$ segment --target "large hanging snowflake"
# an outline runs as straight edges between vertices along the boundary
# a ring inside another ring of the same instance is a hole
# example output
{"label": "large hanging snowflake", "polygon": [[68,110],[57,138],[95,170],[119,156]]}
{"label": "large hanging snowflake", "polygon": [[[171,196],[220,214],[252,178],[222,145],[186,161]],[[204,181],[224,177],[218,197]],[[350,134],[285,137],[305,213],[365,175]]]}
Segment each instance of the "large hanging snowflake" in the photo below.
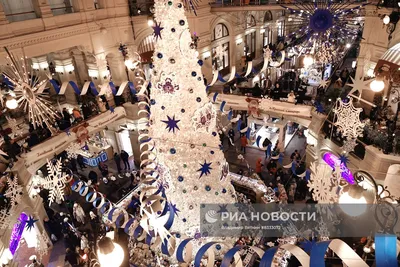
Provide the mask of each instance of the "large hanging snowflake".
{"label": "large hanging snowflake", "polygon": [[336,102],[338,102],[337,106],[333,110],[337,117],[335,124],[344,137],[352,138],[356,138],[362,135],[363,131],[364,125],[360,120],[360,114],[363,110],[362,108],[358,108],[354,107],[352,98],[350,98],[347,103],[340,99]]}
{"label": "large hanging snowflake", "polygon": [[337,192],[338,186],[336,179],[332,179],[332,169],[330,166],[323,164],[318,165],[315,161],[311,165],[311,175],[310,179],[308,183],[309,190],[312,194],[314,200],[324,204],[333,203],[337,203],[339,196]]}
{"label": "large hanging snowflake", "polygon": [[56,113],[52,107],[51,101],[47,100],[49,96],[44,94],[43,91],[49,79],[42,79],[38,76],[30,75],[31,71],[29,65],[24,57],[18,60],[5,48],[7,54],[8,68],[4,69],[2,73],[6,79],[7,85],[11,88],[14,95],[20,108],[26,111],[28,116],[29,120],[35,128],[38,126],[42,126],[43,122],[51,131],[53,129],[52,125],[57,117]]}
{"label": "large hanging snowflake", "polygon": [[354,147],[355,148],[357,144],[356,142],[356,138],[347,138],[345,141],[343,146],[341,147],[344,152],[347,153],[354,151]]}
{"label": "large hanging snowflake", "polygon": [[201,108],[196,110],[192,119],[195,130],[201,132],[201,131],[206,132],[210,132],[215,130],[216,124],[216,112],[214,108],[212,103],[207,103]]}
{"label": "large hanging snowflake", "polygon": [[59,202],[64,200],[64,192],[65,186],[71,179],[68,174],[62,172],[62,165],[61,160],[57,160],[55,164],[48,160],[47,161],[48,176],[45,177],[42,183],[43,187],[49,191],[49,196],[48,198],[50,206],[54,201]]}
{"label": "large hanging snowflake", "polygon": [[76,159],[79,153],[82,149],[81,150],[81,145],[77,142],[73,142],[66,148],[67,156],[69,159],[74,158]]}
{"label": "large hanging snowflake", "polygon": [[348,83],[347,85],[353,88],[351,90],[348,94],[350,95],[358,91],[361,97],[362,90],[369,90],[369,85],[371,81],[372,80],[364,80],[364,76],[354,77],[356,78],[354,78],[350,76],[352,83]]}
{"label": "large hanging snowflake", "polygon": [[10,199],[11,208],[13,208],[17,205],[21,198],[22,197],[23,187],[18,184],[18,177],[16,176],[12,179],[9,177],[7,177],[7,183],[8,187],[4,195],[8,198]]}

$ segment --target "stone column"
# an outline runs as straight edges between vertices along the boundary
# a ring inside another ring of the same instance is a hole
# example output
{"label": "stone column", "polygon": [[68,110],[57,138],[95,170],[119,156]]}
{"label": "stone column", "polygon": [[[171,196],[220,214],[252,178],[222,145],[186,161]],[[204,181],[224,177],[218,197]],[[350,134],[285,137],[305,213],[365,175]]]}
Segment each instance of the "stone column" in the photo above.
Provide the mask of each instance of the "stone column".
{"label": "stone column", "polygon": [[[71,0],[71,4],[73,8],[74,12],[75,13],[80,12],[84,10],[84,5],[83,1],[85,0]],[[93,1],[92,2],[93,4]]]}
{"label": "stone column", "polygon": [[85,57],[83,53],[82,52],[77,50],[73,50],[72,53],[72,58],[73,64],[75,68],[74,72],[77,79],[77,83],[80,88],[81,89],[86,81],[90,81],[91,80],[89,76],[88,71],[87,65],[85,61]]}
{"label": "stone column", "polygon": [[[109,83],[109,78],[107,66],[107,62],[106,57],[104,53],[103,53],[96,55],[96,62],[100,77],[99,84],[102,85]],[[114,97],[109,87],[107,87],[108,89],[106,95],[109,105],[114,107],[115,105]]]}
{"label": "stone column", "polygon": [[48,0],[32,0],[32,1],[36,15],[41,18],[43,18],[52,17],[53,15],[51,8],[49,4]]}

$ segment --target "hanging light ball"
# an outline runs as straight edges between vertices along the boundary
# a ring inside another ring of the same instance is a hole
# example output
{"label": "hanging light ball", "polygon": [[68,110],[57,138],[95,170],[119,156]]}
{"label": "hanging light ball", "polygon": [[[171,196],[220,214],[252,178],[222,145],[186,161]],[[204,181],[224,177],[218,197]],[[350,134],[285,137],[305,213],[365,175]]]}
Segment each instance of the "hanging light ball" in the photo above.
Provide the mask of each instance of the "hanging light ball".
{"label": "hanging light ball", "polygon": [[18,106],[17,100],[14,98],[10,96],[8,96],[7,99],[6,103],[6,107],[9,109],[16,109]]}
{"label": "hanging light ball", "polygon": [[382,80],[378,80],[377,79],[373,80],[370,84],[370,89],[375,92],[380,92],[384,89],[385,85],[385,84]]}
{"label": "hanging light ball", "polygon": [[386,25],[390,23],[390,17],[388,15],[384,15],[386,16],[383,18],[383,23]]}
{"label": "hanging light ball", "polygon": [[99,262],[102,267],[115,266],[121,266],[122,263],[124,259],[124,252],[121,246],[118,244],[112,241],[111,238],[107,237],[103,237],[98,243],[98,247],[97,254],[99,261]]}
{"label": "hanging light ball", "polygon": [[313,60],[312,56],[308,55],[304,57],[303,62],[304,66],[309,66],[313,64],[314,62],[314,58]]}
{"label": "hanging light ball", "polygon": [[365,212],[367,208],[367,200],[364,195],[365,195],[365,191],[364,188],[357,184],[353,185],[348,185],[345,189],[344,193],[340,196],[339,201],[339,205],[343,212],[350,216],[355,217],[359,216]]}
{"label": "hanging light ball", "polygon": [[154,24],[154,22],[152,18],[149,18],[147,22],[149,27],[152,27]]}

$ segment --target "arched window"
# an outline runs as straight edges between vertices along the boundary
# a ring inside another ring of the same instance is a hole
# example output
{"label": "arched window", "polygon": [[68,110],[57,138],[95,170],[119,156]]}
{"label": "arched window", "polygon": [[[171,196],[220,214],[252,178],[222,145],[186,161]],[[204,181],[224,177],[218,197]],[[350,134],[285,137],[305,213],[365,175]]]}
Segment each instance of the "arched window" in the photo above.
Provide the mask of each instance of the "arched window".
{"label": "arched window", "polygon": [[256,21],[253,15],[248,15],[246,21],[246,29],[249,28],[256,26]]}
{"label": "arched window", "polygon": [[153,56],[154,48],[154,38],[153,34],[151,34],[141,41],[141,42],[138,48],[138,52],[141,58],[142,62],[151,62],[151,57]]}
{"label": "arched window", "polygon": [[264,23],[266,23],[273,20],[273,16],[271,11],[267,11],[264,16]]}
{"label": "arched window", "polygon": [[1,4],[4,10],[5,16],[6,16],[8,21],[12,22],[19,21],[28,20],[37,18],[32,1],[30,0],[22,0],[18,1],[12,0],[0,0],[0,4]]}
{"label": "arched window", "polygon": [[229,32],[227,28],[224,24],[220,23],[215,26],[215,27],[212,34],[212,41],[214,41],[220,39],[224,37],[229,36]]}

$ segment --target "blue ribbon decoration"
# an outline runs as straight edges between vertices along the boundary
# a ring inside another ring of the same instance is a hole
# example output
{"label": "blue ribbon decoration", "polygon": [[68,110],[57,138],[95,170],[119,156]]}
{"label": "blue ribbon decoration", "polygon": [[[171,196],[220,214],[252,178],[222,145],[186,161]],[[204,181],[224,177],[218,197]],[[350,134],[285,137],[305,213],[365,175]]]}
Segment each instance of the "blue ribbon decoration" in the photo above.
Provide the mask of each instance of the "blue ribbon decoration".
{"label": "blue ribbon decoration", "polygon": [[247,139],[250,139],[251,128],[248,128],[246,134]]}
{"label": "blue ribbon decoration", "polygon": [[243,120],[239,119],[237,125],[237,129],[240,133],[241,127],[242,121]]}
{"label": "blue ribbon decoration", "polygon": [[60,88],[56,80],[50,79],[49,81],[55,90],[58,95],[60,91]]}
{"label": "blue ribbon decoration", "polygon": [[284,156],[281,152],[279,155],[278,162],[282,165],[283,164],[283,160]]}
{"label": "blue ribbon decoration", "polygon": [[226,101],[222,101],[220,107],[220,111],[223,112],[224,107],[226,103]]}
{"label": "blue ribbon decoration", "polygon": [[231,262],[233,259],[235,254],[243,248],[245,246],[236,246],[232,248],[224,255],[224,256],[221,263],[221,267],[227,267],[231,266]]}
{"label": "blue ribbon decoration", "polygon": [[325,255],[331,241],[329,240],[330,241],[325,241],[319,242],[313,245],[312,249],[311,247],[310,260],[310,267],[316,267],[325,266]]}
{"label": "blue ribbon decoration", "polygon": [[219,73],[218,74],[218,80],[223,83],[226,83],[227,81],[223,79],[222,75]]}
{"label": "blue ribbon decoration", "polygon": [[217,102],[216,101],[218,94],[219,93],[214,93],[213,98],[213,102]]}
{"label": "blue ribbon decoration", "polygon": [[297,162],[293,161],[291,166],[291,170],[294,175],[296,175],[296,163]]}
{"label": "blue ribbon decoration", "polygon": [[375,248],[376,267],[396,267],[398,266],[397,259],[397,237],[394,235],[375,234]]}
{"label": "blue ribbon decoration", "polygon": [[195,256],[194,266],[196,267],[200,267],[201,265],[201,260],[208,249],[212,246],[218,243],[216,242],[211,242],[207,243],[200,248]]}
{"label": "blue ribbon decoration", "polygon": [[233,115],[233,111],[231,109],[228,113],[228,120],[230,121],[231,120]]}
{"label": "blue ribbon decoration", "polygon": [[271,152],[272,146],[270,143],[267,147],[266,153],[266,157],[269,158],[271,157]]}
{"label": "blue ribbon decoration", "polygon": [[182,263],[185,262],[183,255],[184,249],[186,246],[193,238],[189,238],[184,240],[178,245],[177,249],[176,254],[177,261]]}
{"label": "blue ribbon decoration", "polygon": [[242,78],[242,76],[237,73],[235,73],[235,77],[238,78]]}
{"label": "blue ribbon decoration", "polygon": [[272,266],[273,259],[278,248],[279,247],[273,247],[269,249],[264,253],[264,254],[260,262],[260,263],[259,267],[268,267]]}
{"label": "blue ribbon decoration", "polygon": [[89,87],[91,91],[94,96],[98,96],[99,94],[99,93],[96,88],[96,85],[91,81],[89,85]]}

